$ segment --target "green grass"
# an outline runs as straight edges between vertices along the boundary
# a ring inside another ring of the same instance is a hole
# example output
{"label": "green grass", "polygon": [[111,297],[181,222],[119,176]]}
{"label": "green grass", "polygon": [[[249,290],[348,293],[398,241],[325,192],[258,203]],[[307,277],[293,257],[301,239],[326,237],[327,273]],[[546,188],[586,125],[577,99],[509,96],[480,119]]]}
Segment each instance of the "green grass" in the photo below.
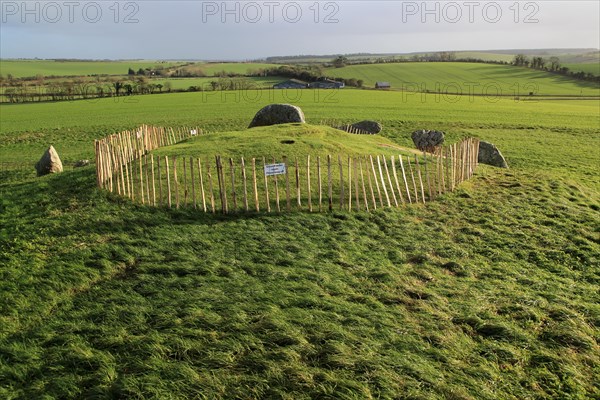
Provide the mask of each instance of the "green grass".
{"label": "green grass", "polygon": [[[77,76],[100,75],[127,75],[129,67],[137,72],[139,68],[168,67],[182,65],[188,63],[176,61],[126,60],[122,61],[63,61],[41,60],[12,60],[0,59],[0,73],[5,77],[9,74],[16,78],[25,77],[34,77],[38,75],[47,76]],[[280,66],[279,64],[234,62],[228,63],[207,63],[201,62],[183,67],[192,71],[197,69],[203,71],[208,77],[222,72],[245,75],[256,70]]]}
{"label": "green grass", "polygon": [[244,75],[255,72],[260,69],[275,68],[280,66],[279,64],[259,63],[199,63],[189,67],[189,69],[199,68],[201,70],[208,76],[212,76],[221,73],[223,70],[226,73],[232,73]]}
{"label": "green grass", "polygon": [[578,72],[581,71],[587,73],[591,73],[595,75],[596,76],[600,76],[600,62],[595,62],[591,63],[587,63],[567,64],[562,65],[568,67],[570,71],[574,72]]}
{"label": "green grass", "polygon": [[600,89],[598,84],[573,79],[560,75],[513,66],[470,63],[403,63],[359,65],[328,69],[328,74],[337,77],[362,79],[366,87],[374,87],[376,81],[383,81],[390,82],[393,90],[443,92],[494,96],[498,94],[507,96],[526,95],[532,92],[537,95],[579,95],[596,96],[600,95]]}
{"label": "green grass", "polygon": [[169,62],[134,60],[136,61],[62,61],[40,60],[6,60],[4,59],[0,61],[0,73],[5,77],[9,74],[16,78],[25,77],[34,77],[38,75],[47,76],[76,76],[99,75],[127,75],[129,67],[136,71],[140,68],[172,66],[182,64],[179,62]]}
{"label": "green grass", "polygon": [[258,127],[241,131],[225,132],[215,132],[189,139],[184,142],[158,150],[156,154],[190,156],[206,158],[219,154],[225,157],[264,157],[270,158],[274,156],[303,157],[307,155],[325,157],[329,154],[334,155],[372,155],[381,154],[392,155],[398,153],[398,145],[386,138],[376,135],[355,135],[336,129],[324,126],[317,126],[306,124],[283,124],[272,127]]}
{"label": "green grass", "polygon": [[[212,77],[194,78],[172,78],[164,79],[156,78],[149,81],[156,84],[160,83],[164,85],[167,81],[171,83],[173,90],[187,89],[191,86],[195,86],[200,87],[206,90],[211,90],[211,82],[215,81],[218,82],[220,78],[210,76]],[[224,78],[235,80],[241,79],[245,82],[249,82],[254,88],[272,88],[274,84],[286,79],[285,78],[271,77],[248,77],[244,78]]]}
{"label": "green grass", "polygon": [[[600,203],[598,101],[487,102],[480,98],[452,103],[418,96],[344,89],[336,93],[335,102],[315,101],[313,91],[304,91],[297,101],[312,124],[326,118],[349,122],[370,117],[384,124],[383,136],[356,139],[385,140],[409,147],[411,130],[422,128],[446,130],[449,142],[470,134],[498,144],[512,169],[481,168],[473,179],[428,205],[365,213],[207,215],[190,210],[169,210],[136,205],[96,189],[93,166],[42,178],[1,174],[0,182],[0,397],[10,399],[51,398],[310,398],[509,399],[599,398],[600,394],[600,308],[598,304]],[[33,163],[51,142],[68,161],[92,156],[92,139],[143,123],[169,126],[200,125],[213,133],[195,140],[203,151],[238,151],[244,132],[224,134],[220,148],[217,132],[243,130],[257,110],[269,102],[288,101],[284,91],[273,91],[273,97],[254,102],[233,93],[204,98],[198,93],[138,97],[136,103],[102,101],[1,106],[0,160]],[[272,151],[280,152],[264,127],[254,131]],[[317,140],[309,134],[302,142],[307,148]],[[249,142],[248,148],[259,150],[260,144]]]}

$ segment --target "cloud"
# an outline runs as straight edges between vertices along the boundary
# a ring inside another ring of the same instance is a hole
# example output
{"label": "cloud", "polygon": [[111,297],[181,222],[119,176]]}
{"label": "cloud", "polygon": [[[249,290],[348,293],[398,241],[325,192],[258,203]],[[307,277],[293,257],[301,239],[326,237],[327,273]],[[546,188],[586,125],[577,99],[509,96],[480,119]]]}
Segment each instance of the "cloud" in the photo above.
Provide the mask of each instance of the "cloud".
{"label": "cloud", "polygon": [[39,2],[1,1],[0,49],[2,57],[78,58],[227,59],[250,59],[274,55],[352,53],[363,52],[399,52],[517,48],[600,47],[600,28],[598,22],[600,3],[587,1],[542,1],[532,2],[478,1],[469,2],[328,1],[264,1],[224,2],[189,1],[79,2]]}

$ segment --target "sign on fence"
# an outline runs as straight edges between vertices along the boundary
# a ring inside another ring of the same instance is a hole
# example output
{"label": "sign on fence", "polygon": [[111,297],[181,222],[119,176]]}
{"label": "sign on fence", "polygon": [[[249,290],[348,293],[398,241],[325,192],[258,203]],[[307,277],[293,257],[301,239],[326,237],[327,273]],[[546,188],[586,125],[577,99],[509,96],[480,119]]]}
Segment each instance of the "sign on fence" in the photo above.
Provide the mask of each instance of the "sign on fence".
{"label": "sign on fence", "polygon": [[282,175],[286,173],[286,164],[284,163],[279,163],[277,164],[266,164],[264,167],[265,175],[267,176]]}

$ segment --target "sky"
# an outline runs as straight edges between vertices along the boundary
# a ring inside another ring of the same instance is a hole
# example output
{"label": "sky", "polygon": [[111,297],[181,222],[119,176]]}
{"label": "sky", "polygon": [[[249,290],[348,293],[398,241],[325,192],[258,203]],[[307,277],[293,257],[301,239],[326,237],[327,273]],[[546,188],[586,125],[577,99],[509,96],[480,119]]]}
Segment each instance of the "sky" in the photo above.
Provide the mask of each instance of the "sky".
{"label": "sky", "polygon": [[84,1],[68,0],[46,1],[0,1],[0,58],[148,59],[249,60],[283,55],[374,53],[399,53],[468,50],[567,48],[600,48],[600,2],[548,0],[528,1],[347,1],[180,1],[145,0],[141,1]]}

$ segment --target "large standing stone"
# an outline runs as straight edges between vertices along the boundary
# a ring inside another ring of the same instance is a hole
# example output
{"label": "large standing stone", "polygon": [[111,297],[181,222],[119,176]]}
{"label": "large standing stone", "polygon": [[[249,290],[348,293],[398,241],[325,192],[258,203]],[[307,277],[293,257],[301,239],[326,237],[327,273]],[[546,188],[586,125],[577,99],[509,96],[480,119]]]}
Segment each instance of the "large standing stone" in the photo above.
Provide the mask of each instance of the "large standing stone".
{"label": "large standing stone", "polygon": [[426,130],[424,129],[413,132],[411,136],[416,148],[423,151],[430,151],[444,143],[444,132],[440,131],[432,130]]}
{"label": "large standing stone", "polygon": [[378,134],[382,129],[382,125],[379,123],[375,121],[368,120],[364,120],[350,125],[354,128],[367,132],[371,134]]}
{"label": "large standing stone", "polygon": [[508,168],[508,165],[505,159],[501,153],[495,145],[491,143],[483,141],[480,141],[479,147],[478,162],[480,163],[502,168]]}
{"label": "large standing stone", "polygon": [[249,126],[249,128],[261,126],[267,126],[288,123],[304,123],[305,121],[304,115],[301,109],[296,106],[288,104],[271,104],[258,111]]}
{"label": "large standing stone", "polygon": [[50,146],[35,166],[37,172],[37,176],[41,176],[53,173],[58,173],[63,171],[63,166],[58,154],[52,145]]}

